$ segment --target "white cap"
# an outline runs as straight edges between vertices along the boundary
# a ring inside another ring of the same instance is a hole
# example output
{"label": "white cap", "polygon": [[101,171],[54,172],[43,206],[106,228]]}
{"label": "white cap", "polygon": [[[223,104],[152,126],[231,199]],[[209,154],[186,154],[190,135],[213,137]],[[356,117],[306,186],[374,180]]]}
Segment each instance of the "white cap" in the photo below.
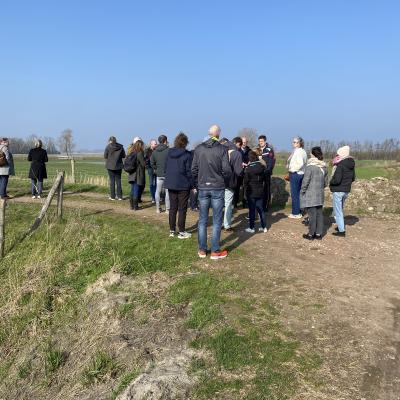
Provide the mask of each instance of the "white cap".
{"label": "white cap", "polygon": [[133,139],[133,144],[135,144],[138,140],[142,140],[140,136],[139,138],[138,136]]}

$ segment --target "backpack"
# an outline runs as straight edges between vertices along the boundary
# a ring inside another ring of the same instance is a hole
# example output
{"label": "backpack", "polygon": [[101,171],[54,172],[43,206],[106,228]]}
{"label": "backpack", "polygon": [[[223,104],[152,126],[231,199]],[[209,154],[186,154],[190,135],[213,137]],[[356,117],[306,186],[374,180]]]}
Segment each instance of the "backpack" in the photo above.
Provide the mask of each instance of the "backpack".
{"label": "backpack", "polygon": [[0,149],[0,167],[3,167],[8,165],[7,158],[6,160],[6,155],[2,149]]}
{"label": "backpack", "polygon": [[138,153],[134,152],[132,153],[126,157],[124,164],[124,169],[127,173],[131,174],[135,172],[136,172],[137,166],[137,154]]}

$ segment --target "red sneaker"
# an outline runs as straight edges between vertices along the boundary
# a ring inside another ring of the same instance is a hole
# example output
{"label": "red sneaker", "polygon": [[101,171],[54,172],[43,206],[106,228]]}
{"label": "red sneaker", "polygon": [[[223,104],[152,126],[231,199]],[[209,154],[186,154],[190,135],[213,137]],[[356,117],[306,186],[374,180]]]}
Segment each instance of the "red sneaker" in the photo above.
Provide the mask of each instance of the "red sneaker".
{"label": "red sneaker", "polygon": [[211,253],[211,259],[214,260],[222,259],[227,257],[228,253],[225,249],[224,251],[214,252]]}
{"label": "red sneaker", "polygon": [[199,250],[198,253],[199,258],[206,258],[206,254],[207,255],[205,251],[203,250]]}

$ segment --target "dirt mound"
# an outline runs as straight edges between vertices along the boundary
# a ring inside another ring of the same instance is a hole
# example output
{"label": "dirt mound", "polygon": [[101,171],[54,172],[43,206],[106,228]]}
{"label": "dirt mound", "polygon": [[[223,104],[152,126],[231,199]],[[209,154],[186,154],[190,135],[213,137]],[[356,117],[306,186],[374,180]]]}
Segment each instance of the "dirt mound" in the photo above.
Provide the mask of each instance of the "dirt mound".
{"label": "dirt mound", "polygon": [[153,400],[162,400],[185,399],[189,394],[189,390],[195,382],[192,376],[187,373],[190,362],[195,353],[191,350],[185,349],[180,352],[171,354],[163,360],[155,367],[148,370],[133,381],[124,393],[117,398],[117,400],[140,400],[144,399]]}

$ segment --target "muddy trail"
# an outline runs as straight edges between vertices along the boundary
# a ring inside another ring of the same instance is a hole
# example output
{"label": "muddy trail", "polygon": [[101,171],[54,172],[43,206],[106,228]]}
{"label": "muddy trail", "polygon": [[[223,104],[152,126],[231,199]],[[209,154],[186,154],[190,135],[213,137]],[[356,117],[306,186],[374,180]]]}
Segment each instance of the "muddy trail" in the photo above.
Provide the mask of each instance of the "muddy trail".
{"label": "muddy trail", "polygon": [[[302,344],[318,351],[322,358],[323,363],[317,377],[323,382],[319,387],[304,387],[294,399],[331,399],[400,400],[400,236],[399,221],[390,217],[378,219],[367,217],[346,216],[347,238],[338,238],[331,235],[333,229],[328,217],[326,221],[327,234],[322,241],[307,242],[301,236],[306,230],[300,221],[288,219],[285,210],[277,211],[268,216],[269,232],[251,235],[244,232],[247,225],[245,210],[240,210],[234,214],[234,232],[222,232],[222,243],[231,253],[225,261],[214,263],[207,260],[197,262],[200,268],[216,270],[242,280],[249,289],[249,296],[265,295],[267,291],[275,304],[281,311],[280,317],[284,326],[293,333]],[[95,213],[117,214],[165,225],[165,233],[168,234],[168,216],[164,214],[155,214],[155,207],[146,201],[142,210],[135,212],[129,210],[127,201],[109,201],[102,195],[91,193],[70,193],[65,196],[65,207],[82,210],[83,216]],[[187,226],[191,232],[196,230],[197,213],[188,211]],[[11,200],[16,203],[36,201],[25,196]]]}

